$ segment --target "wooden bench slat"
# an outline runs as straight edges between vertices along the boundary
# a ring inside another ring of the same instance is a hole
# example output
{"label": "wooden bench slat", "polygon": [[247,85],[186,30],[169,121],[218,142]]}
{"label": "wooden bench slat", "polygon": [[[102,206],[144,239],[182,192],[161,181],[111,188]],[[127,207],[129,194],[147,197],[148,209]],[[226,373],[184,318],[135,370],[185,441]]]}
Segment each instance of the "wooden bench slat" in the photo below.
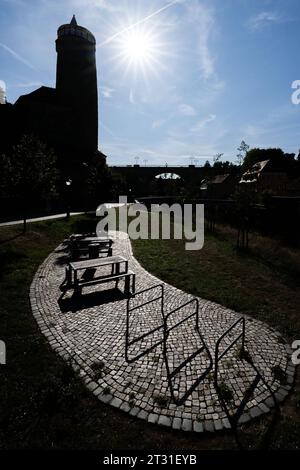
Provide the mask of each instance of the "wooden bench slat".
{"label": "wooden bench slat", "polygon": [[123,273],[117,274],[115,274],[111,276],[97,278],[89,280],[84,280],[81,279],[77,281],[79,286],[88,285],[92,285],[98,283],[103,283],[117,280],[123,278],[127,276],[135,275],[136,274],[132,271],[128,270],[128,271]]}
{"label": "wooden bench slat", "polygon": [[100,267],[113,264],[126,262],[129,261],[125,258],[121,256],[110,256],[112,257],[101,258],[92,260],[88,259],[88,260],[77,261],[69,263],[73,270],[78,270],[92,268]]}
{"label": "wooden bench slat", "polygon": [[[74,285],[74,295],[81,295],[82,289],[84,286],[88,286],[116,281],[120,281],[118,280],[123,279],[125,280],[125,293],[130,294],[134,294],[135,290],[135,276],[136,276],[134,272],[129,270],[125,273],[123,273],[108,277],[99,279],[83,281],[84,282],[77,281],[76,285]],[[131,284],[132,290],[130,287],[130,282],[131,280]]]}

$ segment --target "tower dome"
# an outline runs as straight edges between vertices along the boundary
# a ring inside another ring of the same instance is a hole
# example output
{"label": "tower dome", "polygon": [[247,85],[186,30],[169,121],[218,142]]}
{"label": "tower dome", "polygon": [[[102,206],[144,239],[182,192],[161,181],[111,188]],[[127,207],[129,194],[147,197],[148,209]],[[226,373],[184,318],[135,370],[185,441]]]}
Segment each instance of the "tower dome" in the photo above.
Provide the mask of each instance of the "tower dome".
{"label": "tower dome", "polygon": [[61,25],[58,29],[57,33],[58,37],[59,38],[63,36],[75,36],[81,38],[83,38],[87,40],[93,44],[97,43],[96,42],[94,35],[87,29],[83,27],[78,25],[74,14],[73,16],[70,23],[68,24]]}

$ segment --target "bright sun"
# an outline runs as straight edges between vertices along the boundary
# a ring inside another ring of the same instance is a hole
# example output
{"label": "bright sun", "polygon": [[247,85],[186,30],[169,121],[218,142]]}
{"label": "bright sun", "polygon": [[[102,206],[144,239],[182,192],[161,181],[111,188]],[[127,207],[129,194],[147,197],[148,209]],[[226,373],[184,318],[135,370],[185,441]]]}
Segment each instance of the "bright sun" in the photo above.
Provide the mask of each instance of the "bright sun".
{"label": "bright sun", "polygon": [[166,55],[165,44],[161,40],[161,34],[155,24],[151,26],[144,24],[137,24],[132,26],[121,28],[121,32],[116,36],[113,46],[115,53],[111,58],[114,62],[117,68],[122,68],[125,76],[132,73],[137,77],[141,73],[146,81],[152,73],[159,77],[160,70],[164,68],[162,57]]}
{"label": "bright sun", "polygon": [[127,33],[124,38],[123,48],[124,59],[134,64],[146,65],[155,60],[155,53],[158,52],[156,47],[155,38],[145,31],[139,30],[134,30]]}

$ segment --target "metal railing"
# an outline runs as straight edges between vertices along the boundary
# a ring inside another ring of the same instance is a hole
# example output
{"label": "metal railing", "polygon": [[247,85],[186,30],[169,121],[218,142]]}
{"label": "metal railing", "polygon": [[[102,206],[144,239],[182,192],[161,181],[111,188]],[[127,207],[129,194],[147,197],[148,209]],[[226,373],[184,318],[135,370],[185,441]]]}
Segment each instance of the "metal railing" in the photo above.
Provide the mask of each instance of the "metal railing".
{"label": "metal railing", "polygon": [[[214,374],[215,386],[217,386],[217,382],[218,366],[219,362],[225,355],[237,342],[241,337],[242,339],[242,344],[241,351],[244,351],[245,339],[245,319],[246,318],[242,317],[235,322],[221,335],[217,341],[215,349],[215,367]],[[242,331],[232,342],[219,356],[219,348],[221,341],[240,323],[242,323]]]}
{"label": "metal railing", "polygon": [[[160,345],[163,345],[163,357],[166,368],[168,384],[173,402],[179,406],[184,404],[187,399],[204,379],[214,366],[214,385],[226,414],[233,429],[237,428],[238,422],[248,402],[252,396],[259,382],[262,381],[274,400],[274,405],[277,406],[277,401],[273,391],[251,359],[249,355],[245,354],[246,319],[242,317],[235,321],[217,340],[215,349],[214,362],[210,352],[199,329],[199,303],[198,299],[194,298],[173,309],[165,315],[164,308],[164,284],[159,284],[140,291],[127,300],[126,332],[125,349],[125,358],[128,363],[132,363],[143,357]],[[218,383],[218,376],[219,362],[232,348],[241,338],[241,359],[245,359],[256,372],[256,376],[246,391],[241,401],[234,414],[230,413],[227,402]],[[168,339],[171,332],[193,318],[195,318],[195,330],[201,341],[201,346],[199,347],[171,371],[168,355]],[[162,323],[146,332],[130,340],[130,316],[132,312],[155,302],[159,302],[159,310],[161,315]],[[175,395],[174,383],[174,379],[180,372],[186,366],[201,353],[206,353],[208,361],[207,366],[187,390],[179,398],[179,392]],[[161,338],[146,349],[130,358],[129,353],[130,347],[161,330],[162,332]],[[195,305],[195,309],[184,318],[171,325],[169,323],[174,314],[193,304]],[[220,354],[220,346],[222,341],[227,336],[241,324],[241,331]],[[143,301],[132,306],[132,302],[137,300],[143,294],[154,291],[155,289],[159,289],[159,293],[149,300]]]}
{"label": "metal railing", "polygon": [[[130,359],[129,356],[129,348],[133,345],[146,338],[157,331],[163,328],[163,323],[157,327],[137,337],[130,341],[130,331],[129,333],[130,325],[130,314],[134,311],[152,303],[156,301],[160,301],[160,308],[162,320],[164,316],[163,310],[164,306],[164,284],[159,284],[135,293],[132,297],[127,300],[126,328],[125,351],[125,358],[128,363],[132,363],[144,356],[159,345],[163,343],[164,340],[159,341],[134,357]],[[155,289],[159,289],[161,294],[152,299],[134,306],[131,306],[132,301],[137,299],[141,295],[154,290]]]}

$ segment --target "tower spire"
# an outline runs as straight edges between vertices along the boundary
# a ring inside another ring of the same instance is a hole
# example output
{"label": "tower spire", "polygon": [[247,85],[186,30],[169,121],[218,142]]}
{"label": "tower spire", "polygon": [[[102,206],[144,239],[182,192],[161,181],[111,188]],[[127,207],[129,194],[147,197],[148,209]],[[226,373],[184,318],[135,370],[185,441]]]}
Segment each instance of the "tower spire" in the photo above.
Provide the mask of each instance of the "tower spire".
{"label": "tower spire", "polygon": [[76,18],[74,13],[71,21],[70,24],[76,26],[77,26],[77,23]]}

